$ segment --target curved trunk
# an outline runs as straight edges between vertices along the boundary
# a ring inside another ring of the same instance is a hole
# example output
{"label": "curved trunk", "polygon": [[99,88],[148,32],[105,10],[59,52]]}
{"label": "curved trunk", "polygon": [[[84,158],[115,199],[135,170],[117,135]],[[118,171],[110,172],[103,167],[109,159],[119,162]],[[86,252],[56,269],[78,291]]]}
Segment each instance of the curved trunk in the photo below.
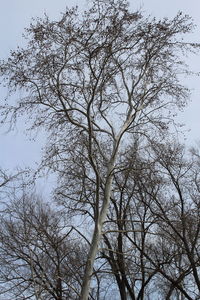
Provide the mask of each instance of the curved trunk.
{"label": "curved trunk", "polygon": [[94,230],[91,244],[86,265],[85,270],[82,288],[80,298],[80,300],[88,300],[91,279],[93,272],[94,260],[95,262],[96,255],[98,251],[98,247],[102,236],[102,230],[104,222],[106,218],[107,213],[110,202],[111,191],[112,185],[113,176],[112,174],[113,166],[113,162],[112,164],[108,171],[108,176],[105,188],[105,197],[101,211],[99,217],[96,222]]}

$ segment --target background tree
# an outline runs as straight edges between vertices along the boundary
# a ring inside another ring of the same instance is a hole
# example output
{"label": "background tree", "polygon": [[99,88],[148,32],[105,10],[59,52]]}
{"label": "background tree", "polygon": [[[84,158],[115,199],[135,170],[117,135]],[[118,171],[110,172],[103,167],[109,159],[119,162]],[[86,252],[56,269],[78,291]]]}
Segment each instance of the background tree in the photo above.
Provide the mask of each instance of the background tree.
{"label": "background tree", "polygon": [[20,48],[12,52],[10,57],[7,61],[1,62],[0,72],[9,88],[10,93],[14,93],[20,89],[24,94],[14,105],[5,104],[1,105],[3,119],[15,121],[20,114],[28,113],[32,121],[32,128],[44,127],[48,130],[49,137],[46,154],[42,163],[59,173],[61,183],[63,188],[59,187],[60,202],[66,202],[69,208],[75,207],[76,211],[89,215],[93,224],[93,229],[84,275],[80,299],[84,300],[88,299],[90,282],[93,274],[94,263],[102,236],[103,225],[106,220],[112,196],[114,174],[124,168],[124,162],[121,164],[121,154],[125,153],[136,136],[142,135],[147,139],[157,139],[162,138],[166,132],[175,107],[179,108],[185,105],[189,91],[180,84],[178,74],[187,72],[181,58],[184,53],[195,49],[198,45],[182,42],[181,35],[191,31],[193,27],[189,18],[180,13],[172,20],[166,19],[159,21],[152,18],[145,18],[138,12],[130,13],[127,1],[121,0],[115,1],[93,1],[91,8],[80,17],[76,8],[66,11],[59,21],[51,21],[47,18],[35,20],[26,31],[27,45],[25,49]]}
{"label": "background tree", "polygon": [[130,167],[123,170],[123,172],[115,174],[114,179],[113,197],[103,234],[104,238],[104,246],[102,243],[102,256],[108,263],[105,267],[105,271],[111,270],[118,286],[121,299],[157,299],[160,293],[160,299],[178,299],[182,297],[186,299],[196,299],[199,293],[198,288],[199,260],[198,255],[199,241],[199,161],[194,156],[186,155],[185,148],[177,143],[159,144],[152,143],[138,149],[134,143],[132,149],[123,156],[124,161],[130,161]]}
{"label": "background tree", "polygon": [[[192,299],[198,297],[199,293],[199,239],[200,235],[199,232],[200,228],[199,217],[199,161],[193,156],[186,158],[185,150],[178,145],[169,146],[163,149],[163,145],[159,145],[155,151],[158,161],[158,163],[161,167],[161,173],[166,183],[162,193],[152,194],[155,205],[151,207],[153,214],[159,216],[158,229],[158,237],[160,237],[164,247],[163,249],[168,257],[171,257],[170,265],[162,268],[167,274],[173,278],[175,284],[172,283],[167,299],[169,299],[176,286],[176,283],[181,284],[182,288]],[[164,235],[164,244],[163,242]]]}
{"label": "background tree", "polygon": [[84,251],[84,244],[77,240],[77,236],[69,236],[73,229],[67,226],[66,221],[62,213],[53,210],[44,202],[32,195],[24,194],[22,198],[16,199],[7,205],[6,210],[1,214],[0,237],[0,284],[1,282],[0,292],[7,299],[53,299],[57,300],[68,299],[78,299],[81,282],[83,275],[83,268],[85,260]]}

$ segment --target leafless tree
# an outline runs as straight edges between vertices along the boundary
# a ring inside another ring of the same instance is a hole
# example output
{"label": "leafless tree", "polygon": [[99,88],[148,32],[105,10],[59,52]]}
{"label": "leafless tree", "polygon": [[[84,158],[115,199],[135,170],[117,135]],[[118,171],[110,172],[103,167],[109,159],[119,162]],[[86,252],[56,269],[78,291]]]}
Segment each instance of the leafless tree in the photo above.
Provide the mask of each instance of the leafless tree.
{"label": "leafless tree", "polygon": [[155,160],[154,169],[151,167],[151,176],[146,177],[145,181],[140,180],[141,189],[142,193],[147,194],[151,199],[151,206],[146,202],[150,210],[156,221],[153,232],[155,237],[150,244],[150,256],[146,249],[144,255],[153,265],[157,267],[160,274],[164,278],[165,288],[162,284],[163,293],[166,289],[165,299],[170,299],[178,293],[187,299],[196,299],[199,294],[199,240],[200,236],[199,232],[200,228],[199,219],[199,175],[200,173],[198,161],[192,156],[187,155],[184,147],[177,144],[171,144],[165,145],[160,143],[152,146],[153,150],[152,156]]}
{"label": "leafless tree", "polygon": [[[124,161],[129,162],[121,172],[115,173],[113,184],[113,193],[110,207],[103,233],[104,240],[101,251],[103,258],[107,260],[108,264],[104,266],[104,271],[112,273],[116,280],[121,299],[157,299],[160,293],[160,299],[197,299],[199,292],[198,284],[199,264],[199,183],[199,158],[187,154],[183,146],[172,142],[167,144],[150,144],[138,150],[135,146],[122,156]],[[184,214],[184,225],[182,219],[181,214]]]}
{"label": "leafless tree", "polygon": [[6,61],[1,62],[0,73],[8,86],[11,94],[19,90],[24,91],[24,96],[11,105],[1,103],[2,118],[14,123],[20,114],[29,114],[32,125],[32,129],[42,127],[48,129],[49,141],[42,164],[59,173],[61,186],[59,193],[62,201],[68,202],[68,206],[82,213],[86,213],[93,222],[90,246],[88,254],[80,296],[80,300],[87,300],[89,296],[90,283],[93,275],[94,264],[102,236],[103,225],[106,220],[112,197],[113,179],[116,172],[123,167],[121,163],[120,156],[125,153],[135,136],[142,135],[147,139],[163,137],[172,121],[175,108],[183,107],[188,97],[188,90],[181,85],[177,74],[185,73],[187,69],[181,59],[186,52],[198,48],[197,44],[183,43],[181,35],[191,31],[193,27],[189,17],[180,13],[173,19],[164,19],[160,21],[142,16],[140,12],[130,12],[126,0],[110,1],[92,1],[92,7],[80,17],[76,8],[66,10],[59,21],[50,21],[47,16],[43,19],[36,19],[26,31],[27,45],[24,50],[20,48],[12,52],[10,58]]}
{"label": "leafless tree", "polygon": [[[177,257],[172,262],[173,272],[177,282],[181,282],[182,284],[193,298],[198,296],[200,292],[199,277],[199,268],[200,264],[199,255],[199,240],[200,236],[199,207],[199,176],[200,172],[199,167],[199,163],[193,156],[188,159],[184,157],[184,149],[181,147],[168,147],[167,151],[163,154],[162,145],[155,151],[159,156],[159,163],[163,169],[163,175],[169,186],[170,190],[166,189],[166,194],[164,198],[164,204],[160,204],[159,193],[155,199],[157,207],[153,212],[158,215],[160,210],[160,220],[159,225],[160,235],[164,234],[166,240],[171,244],[170,251],[175,251]],[[172,287],[171,292],[174,291]]]}
{"label": "leafless tree", "polygon": [[86,258],[83,253],[85,252],[84,245],[76,235],[70,236],[73,229],[67,226],[65,219],[62,214],[51,209],[48,204],[43,202],[33,195],[29,196],[25,194],[22,198],[13,201],[7,205],[7,208],[1,216],[0,232],[0,292],[3,297],[7,299],[53,299],[57,300],[68,299],[78,299],[83,273],[84,262]]}

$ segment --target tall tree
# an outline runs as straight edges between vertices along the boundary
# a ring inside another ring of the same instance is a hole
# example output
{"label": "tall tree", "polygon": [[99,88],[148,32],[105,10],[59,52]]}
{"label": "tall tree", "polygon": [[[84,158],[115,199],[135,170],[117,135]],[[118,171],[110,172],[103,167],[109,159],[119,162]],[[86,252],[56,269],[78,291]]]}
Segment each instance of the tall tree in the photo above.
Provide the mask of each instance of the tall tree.
{"label": "tall tree", "polygon": [[143,135],[146,139],[163,137],[171,120],[175,107],[182,108],[188,97],[188,90],[181,85],[177,74],[185,73],[186,69],[181,59],[183,53],[196,49],[197,45],[183,42],[181,35],[190,32],[193,27],[188,16],[184,16],[180,12],[173,20],[165,19],[159,21],[153,18],[146,18],[139,12],[131,12],[125,0],[98,1],[93,1],[90,9],[80,16],[76,7],[65,11],[59,21],[50,21],[48,17],[35,20],[26,31],[27,44],[24,49],[19,48],[12,52],[8,60],[1,62],[0,73],[8,86],[11,94],[21,89],[24,94],[12,105],[2,103],[1,107],[3,118],[14,122],[20,114],[29,114],[33,129],[40,127],[45,127],[49,134],[49,142],[43,164],[59,172],[64,189],[60,189],[60,195],[64,197],[71,207],[90,215],[93,222],[92,236],[85,269],[80,300],[88,300],[90,283],[93,273],[94,264],[111,200],[114,174],[124,167],[124,163],[120,158],[125,153],[136,136]]}

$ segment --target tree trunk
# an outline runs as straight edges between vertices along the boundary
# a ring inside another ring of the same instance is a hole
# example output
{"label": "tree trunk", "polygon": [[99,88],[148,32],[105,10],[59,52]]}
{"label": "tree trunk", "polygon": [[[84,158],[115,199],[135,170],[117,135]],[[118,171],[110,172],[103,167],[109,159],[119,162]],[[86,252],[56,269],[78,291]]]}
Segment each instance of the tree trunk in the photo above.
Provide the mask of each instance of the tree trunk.
{"label": "tree trunk", "polygon": [[94,230],[91,244],[86,265],[85,270],[82,288],[80,296],[80,300],[88,300],[90,287],[91,278],[93,273],[93,268],[95,259],[98,251],[98,247],[102,236],[102,230],[104,222],[106,218],[107,213],[110,202],[112,183],[113,178],[113,174],[112,174],[114,162],[112,162],[110,167],[108,169],[108,175],[106,184],[105,189],[105,197],[101,211],[99,217],[96,221]]}

